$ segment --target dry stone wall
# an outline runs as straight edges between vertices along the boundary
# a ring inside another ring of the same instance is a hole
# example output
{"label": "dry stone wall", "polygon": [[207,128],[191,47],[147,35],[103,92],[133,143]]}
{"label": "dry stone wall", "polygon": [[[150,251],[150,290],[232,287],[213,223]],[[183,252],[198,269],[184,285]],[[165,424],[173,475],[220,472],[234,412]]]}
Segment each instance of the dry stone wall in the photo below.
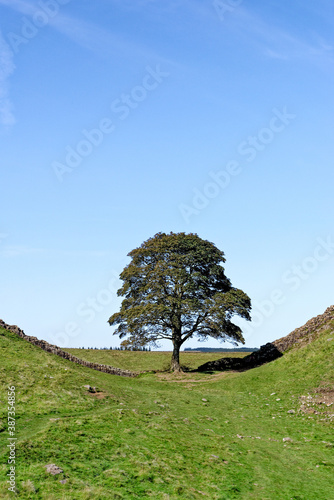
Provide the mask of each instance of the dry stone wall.
{"label": "dry stone wall", "polygon": [[[245,370],[259,366],[282,356],[284,352],[293,347],[306,345],[314,340],[323,328],[327,328],[334,319],[334,305],[332,305],[321,315],[315,317],[310,320],[303,326],[296,329],[288,335],[263,346],[258,350],[243,358],[223,358],[203,364],[197,369],[200,371],[210,371]],[[31,336],[27,336],[18,326],[6,324],[3,320],[0,320],[0,327],[1,327],[16,334],[20,337],[46,351],[78,364],[103,372],[126,377],[134,377],[138,374],[127,370],[124,370],[106,365],[94,363],[82,360],[71,354],[64,351],[57,346]]]}
{"label": "dry stone wall", "polygon": [[40,340],[35,337],[31,336],[27,336],[18,326],[14,325],[7,325],[4,321],[0,319],[0,327],[18,335],[18,336],[31,343],[39,347],[45,351],[56,355],[73,362],[87,367],[92,369],[111,374],[120,376],[129,377],[135,377],[137,374],[128,370],[124,370],[110,366],[101,364],[94,363],[82,360],[71,354],[62,350],[62,349],[55,345],[50,344],[44,340]]}
{"label": "dry stone wall", "polygon": [[330,322],[334,320],[334,304],[333,306],[328,307],[324,313],[315,317],[310,320],[304,325],[296,329],[286,336],[274,341],[273,343],[277,349],[281,352],[285,352],[292,347],[298,345],[305,345],[313,341],[316,337],[319,331],[323,328],[327,326]]}
{"label": "dry stone wall", "polygon": [[334,318],[334,305],[332,305],[321,315],[315,317],[310,320],[303,326],[296,329],[288,335],[270,343],[267,343],[258,350],[243,358],[223,358],[203,364],[197,369],[200,371],[212,371],[245,370],[259,366],[265,363],[281,357],[285,351],[295,346],[302,346],[314,341],[321,329],[327,327]]}

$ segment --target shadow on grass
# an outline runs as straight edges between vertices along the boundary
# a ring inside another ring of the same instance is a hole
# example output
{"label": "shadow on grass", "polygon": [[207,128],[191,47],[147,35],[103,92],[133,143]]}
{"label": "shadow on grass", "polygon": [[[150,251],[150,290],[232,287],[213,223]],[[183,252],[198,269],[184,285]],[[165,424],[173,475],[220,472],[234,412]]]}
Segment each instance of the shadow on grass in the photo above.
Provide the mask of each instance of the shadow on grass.
{"label": "shadow on grass", "polygon": [[262,365],[283,356],[282,352],[272,343],[267,343],[258,350],[253,352],[247,356],[243,357],[225,357],[215,360],[207,362],[194,369],[186,365],[181,365],[181,370],[173,373],[169,365],[165,365],[162,369],[154,370],[141,371],[139,376],[143,376],[151,374],[167,374],[176,373],[194,374],[199,373],[207,375],[212,375],[218,371],[227,371],[242,372]]}
{"label": "shadow on grass", "polygon": [[214,361],[210,361],[199,366],[196,371],[201,372],[226,371],[245,371],[262,365],[283,356],[282,352],[272,343],[268,343],[259,349],[260,350],[254,352],[249,355],[242,358],[237,358],[225,357]]}

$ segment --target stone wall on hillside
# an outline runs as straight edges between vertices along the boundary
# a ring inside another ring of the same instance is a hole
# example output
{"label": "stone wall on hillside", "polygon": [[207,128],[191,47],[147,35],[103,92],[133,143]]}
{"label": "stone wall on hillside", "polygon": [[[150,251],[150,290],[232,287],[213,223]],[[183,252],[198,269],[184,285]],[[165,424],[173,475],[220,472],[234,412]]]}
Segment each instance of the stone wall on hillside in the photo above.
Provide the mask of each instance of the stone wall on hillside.
{"label": "stone wall on hillside", "polygon": [[245,370],[259,366],[265,363],[281,357],[283,353],[294,346],[302,346],[314,341],[321,328],[326,328],[329,323],[334,320],[334,305],[332,305],[321,315],[315,317],[310,320],[303,326],[296,329],[288,335],[277,340],[271,343],[266,344],[257,351],[243,358],[221,358],[217,360],[205,363],[198,368],[199,371],[218,371],[241,370]]}
{"label": "stone wall on hillside", "polygon": [[87,367],[92,369],[111,374],[120,376],[129,377],[135,377],[137,374],[128,370],[124,370],[110,366],[101,364],[94,363],[82,360],[71,354],[62,350],[58,346],[49,344],[49,343],[43,340],[40,340],[35,337],[25,335],[24,331],[15,325],[7,325],[4,321],[0,319],[0,327],[18,335],[18,336],[31,343],[39,347],[45,351],[56,355],[73,362]]}
{"label": "stone wall on hillside", "polygon": [[296,345],[304,345],[314,341],[318,333],[323,327],[327,327],[327,324],[334,320],[334,304],[333,306],[328,307],[324,313],[315,317],[311,319],[304,325],[296,329],[286,336],[274,341],[273,343],[277,348],[280,352],[284,352]]}

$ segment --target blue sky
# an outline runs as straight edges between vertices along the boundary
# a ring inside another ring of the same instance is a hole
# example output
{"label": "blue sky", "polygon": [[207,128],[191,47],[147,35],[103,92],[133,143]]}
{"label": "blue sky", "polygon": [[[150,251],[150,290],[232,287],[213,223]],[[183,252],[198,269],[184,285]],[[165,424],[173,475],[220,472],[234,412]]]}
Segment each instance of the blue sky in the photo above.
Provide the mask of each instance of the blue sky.
{"label": "blue sky", "polygon": [[[233,285],[246,291],[253,301],[253,323],[241,323],[248,346],[258,346],[285,335],[333,303],[334,238],[333,219],[333,115],[334,7],[329,0],[307,2],[228,0],[224,1],[87,0],[0,0],[0,83],[1,201],[0,236],[1,318],[24,329],[26,333],[59,345],[97,347],[120,345],[106,321],[121,303],[115,292],[120,285],[118,275],[129,261],[127,253],[158,232],[193,232],[217,245],[226,255],[225,270]],[[210,339],[204,346],[218,347],[218,343]],[[196,341],[190,339],[184,347],[196,347]]]}

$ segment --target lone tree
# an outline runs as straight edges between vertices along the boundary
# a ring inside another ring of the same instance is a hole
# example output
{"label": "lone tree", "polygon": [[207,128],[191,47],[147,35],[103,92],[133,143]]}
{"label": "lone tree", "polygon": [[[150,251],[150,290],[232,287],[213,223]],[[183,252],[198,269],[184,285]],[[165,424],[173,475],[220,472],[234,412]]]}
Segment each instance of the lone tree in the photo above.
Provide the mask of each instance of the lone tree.
{"label": "lone tree", "polygon": [[238,315],[250,321],[251,300],[242,290],[232,287],[230,280],[226,277],[221,263],[225,262],[224,254],[212,243],[202,239],[196,234],[174,233],[158,233],[128,254],[132,259],[119,276],[124,283],[117,293],[124,298],[119,312],[112,315],[109,320],[110,325],[119,325],[114,333],[121,338],[128,336],[127,344],[137,348],[148,344],[155,345],[158,340],[165,339],[171,340],[173,344],[171,367],[172,371],[180,371],[179,354],[181,345],[196,334],[201,341],[211,337],[218,339],[244,343],[241,329],[230,321],[233,316]]}

